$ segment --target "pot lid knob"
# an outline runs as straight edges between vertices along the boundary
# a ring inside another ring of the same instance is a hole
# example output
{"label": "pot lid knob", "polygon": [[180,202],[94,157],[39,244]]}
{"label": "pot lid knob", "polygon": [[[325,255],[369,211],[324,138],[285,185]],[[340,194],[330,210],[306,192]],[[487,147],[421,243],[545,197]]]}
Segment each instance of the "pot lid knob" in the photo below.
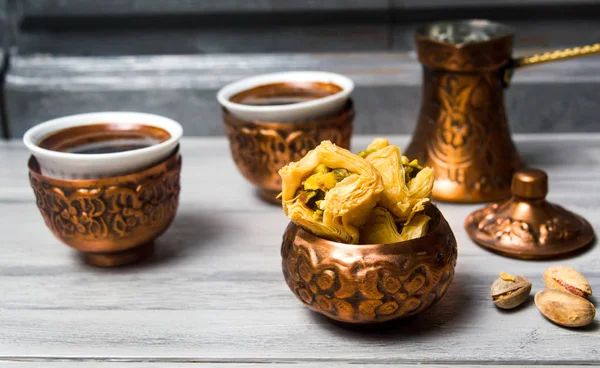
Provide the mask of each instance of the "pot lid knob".
{"label": "pot lid knob", "polygon": [[548,192],[548,176],[544,171],[533,168],[527,168],[519,171],[513,175],[511,187],[511,191],[513,195],[526,199],[541,199],[545,198]]}

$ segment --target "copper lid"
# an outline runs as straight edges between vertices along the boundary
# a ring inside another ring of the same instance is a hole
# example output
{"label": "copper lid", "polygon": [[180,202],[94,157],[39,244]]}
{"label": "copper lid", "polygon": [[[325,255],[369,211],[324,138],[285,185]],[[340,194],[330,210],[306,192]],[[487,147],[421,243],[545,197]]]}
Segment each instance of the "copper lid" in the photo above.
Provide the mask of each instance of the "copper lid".
{"label": "copper lid", "polygon": [[524,169],[513,175],[511,189],[513,198],[489,205],[469,215],[465,221],[465,228],[472,240],[484,247],[511,257],[529,259],[549,258],[567,254],[590,244],[594,237],[594,232],[590,224],[583,218],[557,205],[549,203],[545,200],[548,190],[548,177],[544,171],[536,169]]}

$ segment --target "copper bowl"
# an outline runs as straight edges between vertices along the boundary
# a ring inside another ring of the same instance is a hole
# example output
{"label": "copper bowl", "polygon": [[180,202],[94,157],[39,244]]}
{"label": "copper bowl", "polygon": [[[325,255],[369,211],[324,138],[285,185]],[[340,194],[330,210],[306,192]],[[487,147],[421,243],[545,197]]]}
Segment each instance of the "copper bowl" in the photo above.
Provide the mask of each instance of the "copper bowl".
{"label": "copper bowl", "polygon": [[35,193],[37,205],[48,227],[59,240],[83,253],[85,262],[102,267],[111,267],[133,263],[151,254],[153,250],[153,241],[169,227],[176,214],[180,189],[181,156],[176,150],[169,158],[154,166],[134,173],[108,178],[80,180],[57,179],[42,175],[37,161],[33,155],[28,162],[30,183]]}
{"label": "copper bowl", "polygon": [[349,100],[342,111],[330,117],[302,122],[288,123],[253,121],[245,121],[234,116],[224,108],[222,111],[225,129],[230,145],[231,152],[236,165],[245,178],[258,188],[260,197],[268,202],[281,204],[276,198],[281,191],[281,179],[278,173],[279,169],[290,162],[299,160],[324,140],[329,140],[341,147],[349,149],[354,116],[353,102]]}
{"label": "copper bowl", "polygon": [[456,240],[447,222],[435,206],[430,206],[427,211],[431,218],[430,231],[423,237],[409,241],[387,244],[351,245],[334,242],[316,236],[291,223],[285,231],[281,250],[283,274],[289,287],[300,301],[312,310],[338,321],[349,323],[376,323],[416,315],[432,305],[444,295],[453,277],[457,256]]}

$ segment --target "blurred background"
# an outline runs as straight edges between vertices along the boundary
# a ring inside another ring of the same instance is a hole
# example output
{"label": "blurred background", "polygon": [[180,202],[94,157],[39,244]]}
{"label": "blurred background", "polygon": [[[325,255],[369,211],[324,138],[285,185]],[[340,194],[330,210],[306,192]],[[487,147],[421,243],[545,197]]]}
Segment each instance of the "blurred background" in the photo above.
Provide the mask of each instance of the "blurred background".
{"label": "blurred background", "polygon": [[[151,0],[0,0],[0,20],[3,48],[1,119],[1,136],[17,138],[29,127],[48,119],[70,114],[104,110],[129,110],[156,113],[181,121],[187,136],[223,135],[219,106],[215,98],[216,91],[225,84],[247,76],[283,70],[326,70],[345,74],[356,81],[354,97],[357,113],[354,132],[373,134],[410,134],[415,126],[420,102],[421,68],[414,55],[414,29],[421,24],[440,20],[480,18],[507,23],[515,28],[515,57],[565,47],[600,42],[600,1],[586,0]],[[513,132],[600,132],[600,57],[590,57],[519,70],[506,94],[506,105]]]}

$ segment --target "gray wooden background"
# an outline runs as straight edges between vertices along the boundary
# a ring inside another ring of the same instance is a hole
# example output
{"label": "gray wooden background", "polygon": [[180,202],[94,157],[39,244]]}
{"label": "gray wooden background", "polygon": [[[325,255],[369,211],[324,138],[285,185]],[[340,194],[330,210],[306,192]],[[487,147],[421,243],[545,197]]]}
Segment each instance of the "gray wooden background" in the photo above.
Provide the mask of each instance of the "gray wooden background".
{"label": "gray wooden background", "polygon": [[[584,0],[193,0],[0,0],[0,23],[3,58],[0,113],[2,136],[19,138],[27,128],[48,119],[68,114],[104,110],[129,110],[153,112],[174,118],[183,123],[186,135],[223,135],[215,93],[224,84],[246,76],[284,70],[328,70],[346,74],[356,81],[356,133],[379,134],[405,134],[413,131],[420,101],[421,71],[413,51],[413,32],[417,25],[442,19],[485,18],[507,23],[517,30],[515,56],[573,45],[600,42],[600,1]],[[507,93],[507,107],[513,132],[599,132],[597,97],[600,93],[600,58],[594,57],[542,66],[517,72],[514,83]]]}

